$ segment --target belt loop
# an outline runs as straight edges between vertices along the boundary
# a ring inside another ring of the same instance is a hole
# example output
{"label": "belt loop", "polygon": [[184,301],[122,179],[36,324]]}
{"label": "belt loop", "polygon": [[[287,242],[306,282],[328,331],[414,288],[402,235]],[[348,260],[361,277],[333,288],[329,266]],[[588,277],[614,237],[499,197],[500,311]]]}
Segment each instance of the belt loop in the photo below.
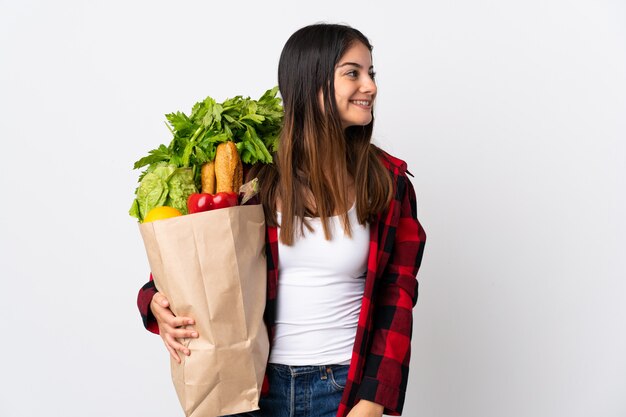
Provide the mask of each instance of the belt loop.
{"label": "belt loop", "polygon": [[325,380],[329,377],[327,376],[328,370],[329,369],[325,366],[321,366],[319,367],[321,375],[321,380]]}

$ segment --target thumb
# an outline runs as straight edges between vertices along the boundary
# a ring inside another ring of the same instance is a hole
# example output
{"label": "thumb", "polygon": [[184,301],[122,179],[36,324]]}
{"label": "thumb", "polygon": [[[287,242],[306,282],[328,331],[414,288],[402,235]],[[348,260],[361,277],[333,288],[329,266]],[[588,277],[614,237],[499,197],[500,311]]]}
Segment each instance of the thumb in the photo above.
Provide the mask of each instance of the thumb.
{"label": "thumb", "polygon": [[158,292],[154,295],[154,301],[160,306],[164,307],[168,307],[169,305],[169,303],[166,297],[162,294]]}

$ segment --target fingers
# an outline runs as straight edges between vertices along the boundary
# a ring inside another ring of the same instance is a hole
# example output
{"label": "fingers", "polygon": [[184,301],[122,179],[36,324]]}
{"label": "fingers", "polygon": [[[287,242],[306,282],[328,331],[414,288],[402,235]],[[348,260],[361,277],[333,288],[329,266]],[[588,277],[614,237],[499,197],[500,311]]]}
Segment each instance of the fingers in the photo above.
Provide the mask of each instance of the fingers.
{"label": "fingers", "polygon": [[177,328],[167,333],[169,334],[176,339],[197,338],[198,334],[195,330],[191,329],[185,329]]}
{"label": "fingers", "polygon": [[198,337],[198,333],[192,330],[184,329],[176,329],[170,328],[167,324],[160,328],[160,335],[167,349],[172,357],[178,363],[182,363],[178,352],[190,357],[191,352],[189,348],[182,344],[178,339],[190,338],[194,338]]}
{"label": "fingers", "polygon": [[181,362],[181,360],[177,353],[175,349],[168,345],[168,343],[164,341],[165,345],[170,354],[175,361],[180,364]]}
{"label": "fingers", "polygon": [[163,338],[166,343],[168,347],[180,352],[186,356],[190,356],[191,353],[189,349],[181,343],[171,335],[170,334],[166,334]]}
{"label": "fingers", "polygon": [[186,317],[176,317],[169,308],[169,302],[163,294],[157,292],[153,297],[150,306],[153,313],[159,325],[166,323],[173,328],[182,326],[195,324],[195,322],[192,318]]}
{"label": "fingers", "polygon": [[151,301],[150,307],[157,321],[159,328],[159,332],[167,349],[172,357],[177,363],[181,363],[179,352],[187,356],[191,354],[189,349],[178,339],[198,338],[199,336],[196,330],[184,327],[196,324],[194,319],[187,317],[178,317],[173,314],[169,307],[169,302],[163,294],[157,292],[153,297]]}
{"label": "fingers", "polygon": [[194,325],[195,321],[188,317],[178,317],[173,314],[170,310],[165,311],[167,312],[163,312],[158,315],[155,314],[155,318],[156,318],[159,325],[166,325],[172,330],[183,327],[188,326]]}
{"label": "fingers", "polygon": [[198,337],[198,333],[192,330],[182,329],[166,329],[164,327],[161,331],[161,336],[166,347],[170,354],[178,363],[182,363],[178,353],[179,352],[187,356],[190,356],[191,352],[189,348],[182,344],[178,339],[191,338],[191,337],[195,338]]}
{"label": "fingers", "polygon": [[169,325],[174,328],[195,324],[194,320],[188,317],[178,317],[174,315],[170,312],[169,314],[165,314],[163,318],[167,323]]}

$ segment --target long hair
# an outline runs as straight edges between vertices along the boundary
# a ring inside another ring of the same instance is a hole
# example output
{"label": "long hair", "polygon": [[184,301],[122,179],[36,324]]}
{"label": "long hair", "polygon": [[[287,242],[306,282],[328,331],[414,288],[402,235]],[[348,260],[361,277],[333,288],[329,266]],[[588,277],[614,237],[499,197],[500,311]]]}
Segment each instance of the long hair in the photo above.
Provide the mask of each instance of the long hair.
{"label": "long hair", "polygon": [[335,99],[334,78],[336,64],[351,46],[359,42],[372,51],[371,42],[359,31],[346,25],[328,24],[315,24],[296,31],[287,41],[281,54],[278,70],[278,82],[283,102],[285,116],[274,164],[252,168],[250,175],[259,177],[261,198],[268,225],[278,226],[276,213],[277,199],[281,202],[280,241],[288,246],[294,243],[296,229],[311,228],[305,217],[320,217],[326,239],[330,239],[329,217],[338,212],[345,233],[351,237],[351,225],[347,214],[352,202],[348,201],[350,177],[354,178],[357,218],[362,225],[387,208],[392,197],[392,183],[390,174],[380,161],[378,148],[370,143],[373,129],[373,120],[366,126],[351,126],[343,130]]}

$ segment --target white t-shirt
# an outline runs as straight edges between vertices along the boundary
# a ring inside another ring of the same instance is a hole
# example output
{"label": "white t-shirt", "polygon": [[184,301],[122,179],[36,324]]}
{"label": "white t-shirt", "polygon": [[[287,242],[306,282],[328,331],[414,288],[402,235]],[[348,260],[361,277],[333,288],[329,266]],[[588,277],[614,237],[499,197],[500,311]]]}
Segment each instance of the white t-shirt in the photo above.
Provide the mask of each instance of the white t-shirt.
{"label": "white t-shirt", "polygon": [[[338,215],[328,219],[333,240],[326,241],[320,218],[308,218],[314,230],[310,232],[304,227],[304,237],[297,233],[293,246],[278,245],[279,256],[276,331],[269,362],[287,365],[322,365],[350,363],[364,289],[369,249],[369,225],[359,225],[354,205],[348,213],[352,230],[352,238],[345,235]],[[282,216],[278,213],[279,225]]]}

